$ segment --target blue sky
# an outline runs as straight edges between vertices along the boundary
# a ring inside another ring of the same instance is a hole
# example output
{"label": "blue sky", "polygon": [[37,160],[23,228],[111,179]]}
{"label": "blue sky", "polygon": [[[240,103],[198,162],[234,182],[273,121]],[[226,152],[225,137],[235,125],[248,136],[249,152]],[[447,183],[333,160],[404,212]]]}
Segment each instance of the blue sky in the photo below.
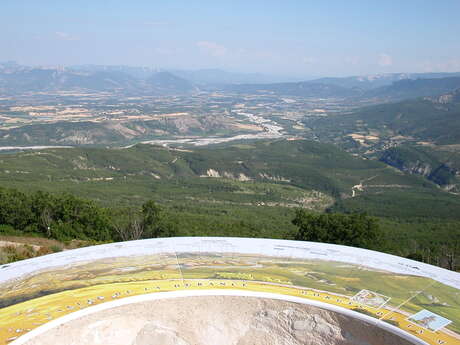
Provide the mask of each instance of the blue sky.
{"label": "blue sky", "polygon": [[15,60],[20,63],[33,65],[118,64],[180,69],[218,68],[232,71],[264,73],[295,76],[337,76],[395,72],[419,72],[460,71],[460,0],[429,1],[423,0],[344,0],[310,1],[306,0],[262,1],[257,0],[235,1],[215,0],[157,1],[102,1],[0,0],[0,61]]}

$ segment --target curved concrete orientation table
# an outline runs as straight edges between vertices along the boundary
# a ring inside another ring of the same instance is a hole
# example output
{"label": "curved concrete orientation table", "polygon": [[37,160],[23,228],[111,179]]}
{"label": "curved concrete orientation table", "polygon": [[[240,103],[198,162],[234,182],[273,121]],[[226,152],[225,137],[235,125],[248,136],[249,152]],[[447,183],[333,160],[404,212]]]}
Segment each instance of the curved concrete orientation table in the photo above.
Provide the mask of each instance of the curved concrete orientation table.
{"label": "curved concrete orientation table", "polygon": [[[109,244],[72,250],[0,266],[0,344],[38,344],[40,338],[74,322],[80,322],[105,310],[115,311],[127,305],[135,306],[159,300],[186,299],[193,304],[193,299],[218,297],[275,300],[307,306],[316,314],[315,308],[329,313],[332,324],[322,325],[322,329],[333,329],[341,317],[347,317],[381,329],[414,344],[460,344],[460,274],[433,266],[378,252],[344,246],[307,242],[262,239],[187,237],[144,240]],[[306,320],[287,320],[297,335],[294,325],[310,329]],[[291,344],[306,343],[292,337]],[[66,344],[65,339],[58,339],[55,344]],[[181,344],[188,344],[186,340],[174,340]],[[228,305],[243,303],[236,300]],[[144,344],[139,340],[131,344]],[[336,344],[348,344],[342,340]],[[69,340],[68,344],[78,344]]]}

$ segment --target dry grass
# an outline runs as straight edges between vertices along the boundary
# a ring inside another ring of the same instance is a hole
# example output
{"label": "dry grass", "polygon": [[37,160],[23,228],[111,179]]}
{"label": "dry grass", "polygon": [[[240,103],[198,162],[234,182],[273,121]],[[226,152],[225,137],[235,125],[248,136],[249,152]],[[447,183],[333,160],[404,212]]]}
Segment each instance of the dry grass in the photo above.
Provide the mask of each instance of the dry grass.
{"label": "dry grass", "polygon": [[56,240],[37,237],[2,236],[0,236],[0,265],[44,255],[70,249],[75,249],[89,244],[84,241],[74,240],[68,243],[63,243]]}

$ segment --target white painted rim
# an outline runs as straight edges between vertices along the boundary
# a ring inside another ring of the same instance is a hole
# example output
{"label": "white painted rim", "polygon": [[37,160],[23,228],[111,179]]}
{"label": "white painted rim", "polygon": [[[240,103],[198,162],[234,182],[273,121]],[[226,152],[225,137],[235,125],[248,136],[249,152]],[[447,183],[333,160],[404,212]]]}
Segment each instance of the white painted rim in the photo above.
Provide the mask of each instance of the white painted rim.
{"label": "white painted rim", "polygon": [[383,321],[355,311],[318,301],[303,298],[272,293],[256,292],[237,290],[221,290],[214,289],[210,290],[190,290],[167,292],[160,292],[128,297],[119,300],[107,302],[68,314],[45,324],[23,335],[9,344],[11,345],[22,345],[52,329],[74,320],[91,314],[121,306],[150,301],[183,297],[216,296],[227,296],[250,297],[271,299],[291,302],[308,305],[334,312],[362,321],[389,332],[414,344],[429,345],[429,344],[401,329]]}
{"label": "white painted rim", "polygon": [[383,253],[360,248],[322,243],[299,241],[262,239],[218,237],[173,237],[113,243],[65,251],[3,265],[0,265],[0,284],[9,281],[22,278],[43,270],[60,269],[64,267],[102,259],[150,255],[165,253],[177,254],[182,253],[232,253],[304,260],[313,260],[340,262],[382,270],[393,273],[424,277],[434,280],[457,289],[460,285],[460,273],[438,267]]}

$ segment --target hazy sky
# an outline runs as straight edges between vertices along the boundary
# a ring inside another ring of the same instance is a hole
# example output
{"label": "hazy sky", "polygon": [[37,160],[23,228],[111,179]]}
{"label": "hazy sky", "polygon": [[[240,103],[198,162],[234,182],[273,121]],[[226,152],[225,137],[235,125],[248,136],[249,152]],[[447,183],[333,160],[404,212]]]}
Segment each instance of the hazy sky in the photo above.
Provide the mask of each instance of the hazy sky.
{"label": "hazy sky", "polygon": [[247,0],[243,1],[205,0],[164,1],[158,0],[141,1],[55,0],[0,0],[0,61],[15,60],[19,63],[35,65],[117,64],[186,69],[219,68],[234,71],[306,76],[347,75],[396,72],[460,71],[460,0],[319,0],[315,1],[303,0]]}

